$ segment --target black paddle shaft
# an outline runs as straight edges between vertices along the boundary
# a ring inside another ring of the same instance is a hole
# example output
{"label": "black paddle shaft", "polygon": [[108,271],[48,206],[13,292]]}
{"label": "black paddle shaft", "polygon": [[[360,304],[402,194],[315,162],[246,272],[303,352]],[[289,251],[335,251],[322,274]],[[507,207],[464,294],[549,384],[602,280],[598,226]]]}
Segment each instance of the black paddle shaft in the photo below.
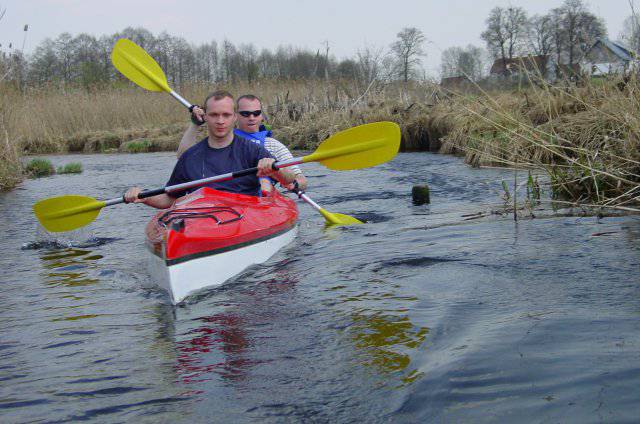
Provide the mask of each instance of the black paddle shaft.
{"label": "black paddle shaft", "polygon": [[[223,175],[218,178],[212,180],[208,179],[200,184],[206,184],[212,182],[224,181],[247,175],[255,174],[259,171],[257,167],[253,167],[238,171],[228,174]],[[168,192],[175,191],[166,189],[176,187],[183,185],[177,185],[177,186],[158,188],[160,189],[146,190],[141,192],[138,196],[139,199],[142,199],[162,194]],[[275,162],[271,165],[273,170],[278,170],[280,169]]]}

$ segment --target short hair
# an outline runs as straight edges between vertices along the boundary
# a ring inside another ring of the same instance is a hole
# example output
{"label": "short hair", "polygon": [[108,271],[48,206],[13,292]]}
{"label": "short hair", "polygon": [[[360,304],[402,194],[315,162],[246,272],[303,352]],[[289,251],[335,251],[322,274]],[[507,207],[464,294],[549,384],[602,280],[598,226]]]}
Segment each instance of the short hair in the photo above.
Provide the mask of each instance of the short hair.
{"label": "short hair", "polygon": [[262,102],[260,98],[254,95],[250,94],[246,94],[241,96],[236,100],[236,106],[238,109],[240,100],[245,99],[251,101],[258,100],[260,103],[262,107]]}
{"label": "short hair", "polygon": [[[207,105],[208,101],[213,98],[215,100],[221,100],[225,98],[230,98],[233,102],[234,98],[233,95],[229,92],[225,90],[218,90],[211,93],[205,98],[203,108],[206,113]],[[236,108],[234,103],[234,113]]]}

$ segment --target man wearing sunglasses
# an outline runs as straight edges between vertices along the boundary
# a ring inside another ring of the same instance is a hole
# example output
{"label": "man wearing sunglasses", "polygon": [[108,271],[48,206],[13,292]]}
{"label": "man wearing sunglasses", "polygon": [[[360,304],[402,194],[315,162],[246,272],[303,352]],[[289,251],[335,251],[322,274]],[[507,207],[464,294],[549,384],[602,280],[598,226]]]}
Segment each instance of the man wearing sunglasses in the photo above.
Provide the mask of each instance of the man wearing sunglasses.
{"label": "man wearing sunglasses", "polygon": [[[283,161],[293,158],[291,152],[279,141],[271,137],[271,131],[266,130],[261,124],[264,118],[260,99],[256,96],[248,94],[239,97],[236,102],[238,113],[237,119],[238,127],[233,131],[236,135],[259,144],[267,149],[268,152],[278,161]],[[204,114],[201,108],[196,106],[193,110],[192,115],[192,123],[184,134],[177,151],[178,157],[187,149],[197,141],[198,133],[198,122],[202,122]],[[301,190],[305,190],[307,185],[306,179],[298,166],[292,166],[288,169],[295,175],[295,182]],[[261,178],[261,186],[263,191],[270,191],[271,181],[267,178]],[[286,188],[293,189],[295,185],[291,184]]]}

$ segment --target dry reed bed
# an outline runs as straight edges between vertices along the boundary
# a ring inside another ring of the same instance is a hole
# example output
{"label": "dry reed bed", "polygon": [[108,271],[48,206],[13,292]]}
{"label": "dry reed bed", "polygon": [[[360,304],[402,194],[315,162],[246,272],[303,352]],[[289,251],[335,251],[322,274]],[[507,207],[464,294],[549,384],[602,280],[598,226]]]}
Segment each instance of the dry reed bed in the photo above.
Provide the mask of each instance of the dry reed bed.
{"label": "dry reed bed", "polygon": [[533,85],[526,91],[511,93],[487,93],[471,98],[456,96],[452,102],[438,105],[432,112],[432,123],[444,133],[442,153],[463,153],[467,162],[473,165],[529,166],[546,170],[551,177],[553,194],[574,202],[617,207],[636,211],[640,201],[640,118],[639,114],[640,86],[636,78],[626,81],[593,81],[582,87],[561,87],[544,84]]}
{"label": "dry reed bed", "polygon": [[[640,119],[638,115],[640,96],[637,81],[633,79],[625,84],[615,81],[588,84],[583,87],[559,87],[543,83],[533,84],[526,89],[507,92],[480,92],[470,95],[438,92],[431,84],[361,86],[354,82],[292,81],[258,81],[250,87],[243,83],[225,87],[192,86],[176,89],[187,99],[200,104],[210,89],[227,88],[235,94],[251,92],[261,96],[276,137],[294,148],[311,149],[335,132],[363,123],[389,119],[400,124],[403,132],[402,150],[427,150],[464,155],[470,165],[528,166],[546,169],[552,177],[554,193],[575,201],[619,206],[639,204],[640,160],[639,149]],[[127,144],[142,140],[149,141],[148,150],[174,150],[187,123],[187,112],[165,93],[151,93],[124,83],[118,87],[90,92],[74,89],[35,89],[23,94],[7,92],[3,104],[11,104],[11,112],[3,114],[3,127],[9,141],[3,149],[3,168],[17,158],[16,151],[35,153],[126,150]],[[15,178],[6,180],[5,188],[16,182]]]}
{"label": "dry reed bed", "polygon": [[11,118],[12,111],[10,102],[8,97],[0,96],[0,189],[14,187],[22,178],[22,174],[18,150],[18,146],[12,142],[8,130],[8,122]]}

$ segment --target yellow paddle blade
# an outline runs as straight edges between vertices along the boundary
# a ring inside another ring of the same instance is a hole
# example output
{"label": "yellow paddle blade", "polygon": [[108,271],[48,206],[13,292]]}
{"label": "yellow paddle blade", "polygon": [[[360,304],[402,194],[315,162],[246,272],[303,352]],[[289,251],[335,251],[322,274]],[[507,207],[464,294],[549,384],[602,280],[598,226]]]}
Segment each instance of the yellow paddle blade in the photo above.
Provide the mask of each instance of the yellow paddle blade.
{"label": "yellow paddle blade", "polygon": [[74,230],[86,225],[95,220],[101,209],[105,206],[105,202],[88,197],[76,195],[67,195],[41,200],[34,204],[33,209],[36,216],[41,225],[49,232],[61,232]]}
{"label": "yellow paddle blade", "polygon": [[350,170],[370,167],[384,163],[394,158],[399,150],[401,134],[399,126],[392,122],[378,122],[358,126],[336,133],[321,143],[315,152],[303,158],[303,162],[320,162],[329,169],[336,170]]}
{"label": "yellow paddle blade", "polygon": [[363,222],[355,218],[348,215],[337,213],[331,213],[326,210],[321,208],[319,211],[325,219],[327,225],[346,225],[363,224]]}
{"label": "yellow paddle blade", "polygon": [[116,42],[112,51],[111,58],[113,65],[127,78],[141,87],[151,91],[162,91],[171,92],[165,75],[163,71],[154,59],[143,49],[133,42],[127,39],[121,39]]}

